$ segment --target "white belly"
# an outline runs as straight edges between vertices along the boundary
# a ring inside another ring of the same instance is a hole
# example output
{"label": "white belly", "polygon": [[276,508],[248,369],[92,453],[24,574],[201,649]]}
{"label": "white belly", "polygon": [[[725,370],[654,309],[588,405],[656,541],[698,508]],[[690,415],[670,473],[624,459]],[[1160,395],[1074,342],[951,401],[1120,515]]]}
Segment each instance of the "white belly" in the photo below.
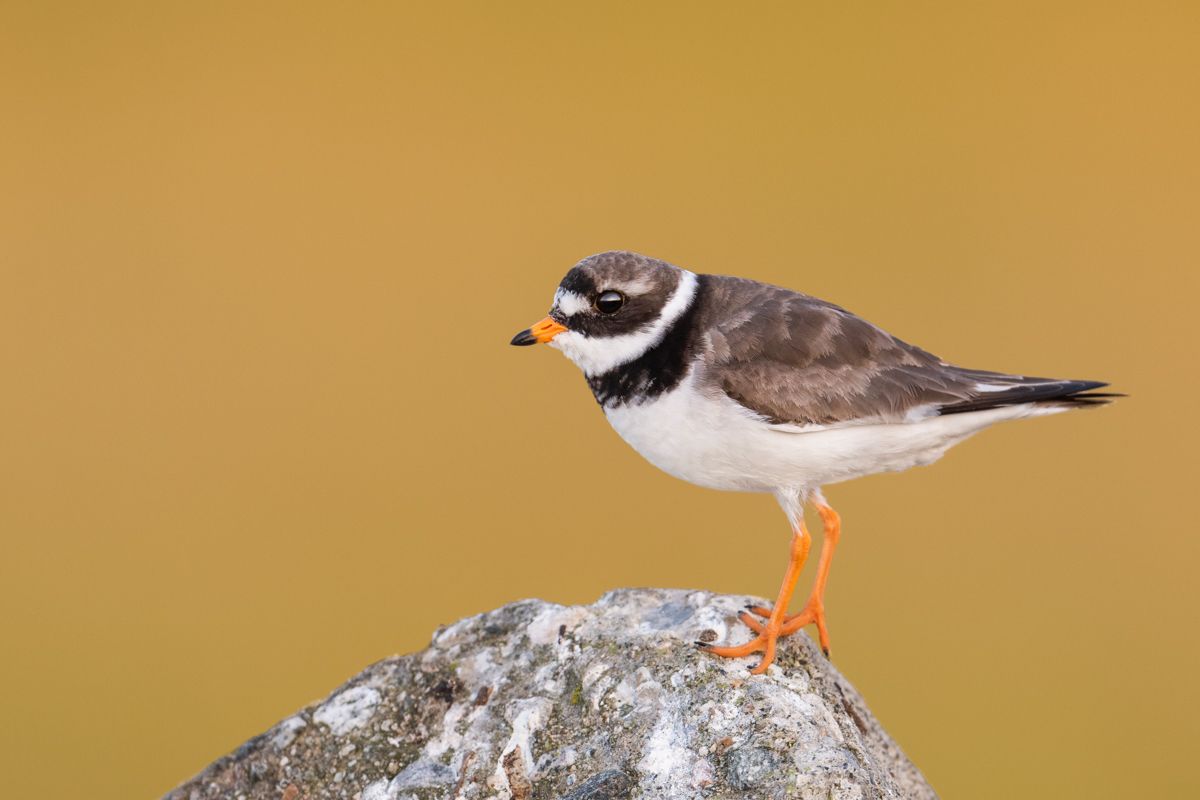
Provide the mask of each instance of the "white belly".
{"label": "white belly", "polygon": [[727,490],[769,492],[781,489],[806,490],[878,472],[901,470],[935,462],[948,448],[993,423],[1052,411],[1028,405],[935,417],[909,423],[849,425],[785,432],[773,427],[723,394],[709,397],[695,390],[691,375],[674,390],[644,404],[604,409],[608,420],[621,437],[651,463],[671,475],[705,487]]}

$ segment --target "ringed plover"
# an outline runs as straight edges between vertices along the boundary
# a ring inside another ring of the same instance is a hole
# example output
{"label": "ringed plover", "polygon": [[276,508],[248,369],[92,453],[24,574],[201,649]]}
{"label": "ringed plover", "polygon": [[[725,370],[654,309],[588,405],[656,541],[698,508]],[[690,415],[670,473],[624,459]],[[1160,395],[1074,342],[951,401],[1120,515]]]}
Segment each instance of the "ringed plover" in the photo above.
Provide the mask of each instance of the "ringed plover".
{"label": "ringed plover", "polygon": [[[957,367],[895,337],[838,306],[798,292],[737,277],[699,274],[636,253],[616,251],[590,256],[572,267],[558,286],[548,317],[513,337],[512,345],[551,344],[581,368],[598,403],[616,432],[648,461],[671,475],[704,487],[774,494],[793,529],[789,563],[773,608],[749,606],[741,618],[757,635],[743,646],[696,645],[717,656],[738,657],[763,653],[753,673],[764,673],[774,659],[777,639],[815,622],[823,651],[830,652],[824,596],[841,520],[824,498],[821,487],[874,473],[903,470],[936,461],[952,446],[992,424],[1104,404],[1116,395],[1093,391],[1107,385],[1099,381],[1039,378]],[[804,506],[813,504],[825,528],[815,584],[802,611],[789,616],[785,613],[812,542],[804,522]]]}

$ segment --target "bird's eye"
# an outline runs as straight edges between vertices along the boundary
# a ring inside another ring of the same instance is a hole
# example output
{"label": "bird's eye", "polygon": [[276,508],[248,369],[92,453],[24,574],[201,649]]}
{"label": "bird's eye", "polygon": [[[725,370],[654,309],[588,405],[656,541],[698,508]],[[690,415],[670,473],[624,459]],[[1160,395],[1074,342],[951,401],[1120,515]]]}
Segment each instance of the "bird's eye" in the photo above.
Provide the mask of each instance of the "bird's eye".
{"label": "bird's eye", "polygon": [[601,293],[597,298],[595,302],[596,309],[605,314],[612,314],[618,311],[625,303],[625,298],[620,292],[609,290]]}

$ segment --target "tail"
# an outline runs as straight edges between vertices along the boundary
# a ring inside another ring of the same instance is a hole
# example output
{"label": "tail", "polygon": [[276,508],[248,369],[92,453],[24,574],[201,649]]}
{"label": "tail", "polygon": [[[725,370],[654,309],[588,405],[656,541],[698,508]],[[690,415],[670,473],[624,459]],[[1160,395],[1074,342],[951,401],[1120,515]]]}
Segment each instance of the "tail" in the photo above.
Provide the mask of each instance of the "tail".
{"label": "tail", "polygon": [[1063,408],[1081,408],[1105,405],[1125,394],[1093,391],[1108,386],[1105,382],[1082,380],[1063,380],[1009,375],[983,371],[961,369],[960,373],[975,380],[975,390],[967,399],[939,407],[939,414],[965,413],[1012,405],[1034,404],[1040,406]]}

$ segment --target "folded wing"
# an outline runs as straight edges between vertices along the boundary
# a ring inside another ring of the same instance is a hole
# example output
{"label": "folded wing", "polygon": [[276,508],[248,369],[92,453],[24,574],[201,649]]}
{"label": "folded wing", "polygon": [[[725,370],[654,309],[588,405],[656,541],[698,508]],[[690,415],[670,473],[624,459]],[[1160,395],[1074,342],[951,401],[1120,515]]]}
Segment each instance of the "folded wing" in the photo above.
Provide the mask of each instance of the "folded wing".
{"label": "folded wing", "polygon": [[709,354],[705,381],[774,424],[793,426],[826,426],[866,422],[909,422],[942,414],[969,413],[1003,406],[1030,403],[1089,405],[1106,402],[1110,395],[1090,391],[1107,385],[1096,381],[1048,379],[960,368],[899,339],[839,307],[810,296],[738,278],[708,276],[708,319],[704,320]]}

